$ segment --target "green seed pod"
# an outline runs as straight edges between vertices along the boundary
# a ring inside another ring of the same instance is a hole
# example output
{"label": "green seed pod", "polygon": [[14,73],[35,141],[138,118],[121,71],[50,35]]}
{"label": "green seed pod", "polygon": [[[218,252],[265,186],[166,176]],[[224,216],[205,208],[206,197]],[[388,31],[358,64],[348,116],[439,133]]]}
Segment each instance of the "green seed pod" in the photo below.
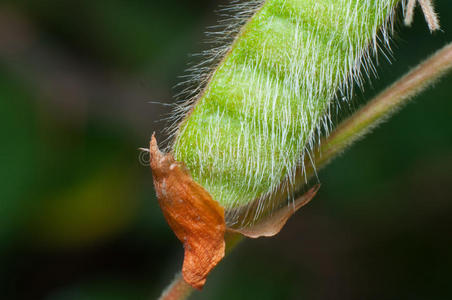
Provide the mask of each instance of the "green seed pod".
{"label": "green seed pod", "polygon": [[[350,97],[353,84],[361,85],[362,73],[374,73],[374,67],[370,59],[371,55],[375,55],[380,47],[388,42],[395,10],[401,0],[266,0],[238,5],[237,17],[241,26],[230,45],[214,53],[214,57],[221,57],[212,72],[208,73],[193,100],[181,110],[181,121],[175,130],[172,151],[176,160],[184,163],[195,181],[203,187],[225,208],[227,226],[237,228],[245,227],[257,219],[261,212],[270,210],[282,204],[270,200],[277,190],[287,190],[289,202],[293,191],[296,169],[304,168],[303,163],[322,133],[328,133],[331,127],[330,110],[342,99]],[[245,219],[242,215],[244,211],[253,217]]]}

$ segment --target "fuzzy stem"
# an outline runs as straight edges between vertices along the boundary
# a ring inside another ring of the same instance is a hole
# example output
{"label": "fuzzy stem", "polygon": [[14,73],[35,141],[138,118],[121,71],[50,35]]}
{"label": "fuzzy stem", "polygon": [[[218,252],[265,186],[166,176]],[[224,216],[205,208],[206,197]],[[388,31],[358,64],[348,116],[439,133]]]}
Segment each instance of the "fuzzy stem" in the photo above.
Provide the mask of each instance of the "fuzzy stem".
{"label": "fuzzy stem", "polygon": [[426,21],[431,32],[435,31],[440,29],[439,22],[438,18],[435,12],[433,5],[432,0],[419,0],[419,2],[423,11]]}
{"label": "fuzzy stem", "polygon": [[[185,282],[181,273],[178,273],[168,287],[164,290],[162,294],[158,300],[184,300],[188,298],[194,290],[189,284]],[[225,255],[231,252],[243,239],[243,235],[233,232],[226,232],[225,237],[226,246]]]}
{"label": "fuzzy stem", "polygon": [[193,291],[193,288],[187,283],[184,280],[181,273],[178,273],[175,277],[171,283],[163,292],[159,299],[160,300],[183,300],[188,298]]}
{"label": "fuzzy stem", "polygon": [[405,17],[404,22],[406,26],[411,26],[413,21],[414,13],[414,9],[417,2],[417,0],[409,0],[405,11]]}
{"label": "fuzzy stem", "polygon": [[[321,146],[315,151],[314,164],[317,168],[324,167],[329,161],[343,152],[346,148],[372,131],[377,126],[390,117],[413,97],[427,88],[443,75],[452,70],[452,44],[448,44],[384,91],[342,123],[336,128],[330,136],[323,138],[320,144]],[[310,167],[307,171],[308,176],[312,175],[314,170]]]}

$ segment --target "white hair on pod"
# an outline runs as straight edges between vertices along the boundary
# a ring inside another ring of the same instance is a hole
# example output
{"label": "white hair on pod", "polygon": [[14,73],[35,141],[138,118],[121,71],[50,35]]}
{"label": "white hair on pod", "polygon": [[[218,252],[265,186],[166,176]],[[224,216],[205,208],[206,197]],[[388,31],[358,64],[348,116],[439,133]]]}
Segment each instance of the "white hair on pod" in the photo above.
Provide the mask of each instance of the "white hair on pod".
{"label": "white hair on pod", "polygon": [[[227,180],[221,188],[216,186],[215,178],[205,178],[200,183],[222,203],[233,203],[232,207],[226,207],[226,221],[229,226],[244,226],[249,224],[238,224],[244,213],[252,215],[252,219],[256,220],[263,211],[282,205],[268,200],[276,190],[286,189],[289,195],[288,204],[293,200],[295,175],[297,169],[304,169],[303,161],[311,156],[314,148],[319,145],[320,136],[329,134],[333,127],[331,115],[332,108],[339,109],[341,99],[351,99],[354,85],[362,89],[364,77],[371,77],[376,74],[376,67],[372,58],[383,52],[386,57],[390,56],[390,36],[393,31],[395,11],[394,1],[374,0],[334,0],[340,3],[342,13],[346,13],[345,18],[336,18],[333,11],[328,11],[330,24],[315,24],[310,26],[317,26],[306,32],[302,19],[293,18],[293,45],[279,51],[289,63],[276,71],[273,77],[260,71],[268,66],[259,53],[246,59],[244,63],[231,68],[241,81],[235,81],[231,74],[230,80],[232,85],[239,85],[243,82],[253,81],[248,90],[243,89],[243,106],[239,108],[237,113],[244,113],[265,118],[262,122],[255,121],[250,123],[230,124],[222,128],[213,125],[203,129],[203,137],[210,142],[195,150],[198,173],[202,174],[209,168],[244,170],[246,180],[238,186],[228,186]],[[184,133],[185,128],[180,128],[180,123],[195,107],[199,99],[210,92],[209,84],[231,50],[244,25],[255,15],[266,2],[262,0],[245,1],[234,1],[228,6],[219,11],[223,19],[217,26],[211,28],[217,30],[206,34],[215,46],[201,54],[205,59],[200,63],[190,67],[182,85],[187,86],[177,97],[185,100],[176,103],[172,116],[168,119],[174,124],[168,128],[169,137],[173,142],[168,148],[176,153],[177,137]],[[343,52],[338,51],[332,38],[327,45],[330,50],[325,57],[319,57],[315,47],[323,47],[316,32],[324,25],[332,29],[332,37],[335,29],[371,31],[373,36],[359,40],[341,40]],[[256,196],[257,204],[245,210],[235,209],[242,204],[225,190],[237,189]],[[220,130],[240,130],[235,139],[227,143],[227,147],[220,152],[216,146]],[[253,153],[253,149],[260,146],[251,144],[247,138],[258,133],[263,135],[256,141],[265,141],[269,154],[260,158],[261,152]],[[367,19],[359,15],[358,9],[364,7],[375,12]],[[290,103],[280,99],[306,99],[295,107]],[[267,192],[259,194],[259,185],[270,181]],[[215,113],[220,122],[228,112],[220,109]],[[292,149],[285,149],[280,145],[288,145],[287,139],[294,139]],[[314,3],[314,11],[321,11],[324,4]],[[326,101],[326,109],[317,109],[320,101]],[[269,180],[265,181],[263,170],[270,170]],[[212,160],[209,166],[203,164],[204,157],[208,157]],[[302,128],[303,136],[296,136],[295,128]],[[262,105],[255,105],[254,99],[261,99]],[[295,160],[288,153],[299,153]],[[284,74],[281,80],[275,80],[280,74]],[[406,0],[401,0],[402,5],[406,6]],[[287,1],[281,0],[282,7]],[[279,22],[273,18],[270,22]],[[346,19],[346,24],[339,23]]]}
{"label": "white hair on pod", "polygon": [[223,59],[230,50],[233,42],[236,38],[244,24],[248,21],[263,4],[266,0],[253,0],[247,1],[233,0],[227,5],[222,6],[216,11],[220,18],[216,25],[208,27],[205,33],[207,37],[205,42],[212,47],[208,49],[192,55],[201,61],[186,68],[186,74],[180,77],[184,80],[177,84],[175,88],[181,89],[175,96],[177,100],[170,114],[166,119],[170,125],[165,128],[167,135],[167,141],[171,142],[169,143],[166,150],[171,150],[179,129],[179,124],[184,118],[193,108],[200,97],[203,93],[213,74]]}

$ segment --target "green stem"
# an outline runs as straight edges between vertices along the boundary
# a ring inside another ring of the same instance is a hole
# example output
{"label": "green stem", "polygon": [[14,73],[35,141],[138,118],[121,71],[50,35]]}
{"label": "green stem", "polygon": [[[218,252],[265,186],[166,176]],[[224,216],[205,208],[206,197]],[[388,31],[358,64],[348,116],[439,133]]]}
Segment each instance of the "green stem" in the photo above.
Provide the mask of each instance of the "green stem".
{"label": "green stem", "polygon": [[[349,146],[369,133],[376,127],[389,118],[411,99],[419,93],[426,89],[443,75],[452,70],[452,44],[448,44],[381,93],[337,127],[332,134],[326,137],[321,140],[319,149],[315,150],[314,164],[317,168],[321,168],[341,153]],[[307,170],[308,176],[312,175],[312,171]]]}
{"label": "green stem", "polygon": [[[452,69],[452,44],[447,45],[407,74],[380,94],[342,123],[335,129],[331,135],[322,139],[319,147],[314,152],[315,154],[313,160],[314,164],[317,168],[321,168],[341,153],[349,146],[366,135],[373,129],[395,113],[400,108],[405,104],[413,97],[427,88],[435,81]],[[160,298],[160,300],[182,300],[187,299],[193,290],[183,279],[179,273]],[[230,252],[239,242],[242,238],[238,235],[228,233],[225,237],[227,248],[226,254]],[[311,166],[306,168],[306,176],[311,177],[314,173],[314,168]]]}

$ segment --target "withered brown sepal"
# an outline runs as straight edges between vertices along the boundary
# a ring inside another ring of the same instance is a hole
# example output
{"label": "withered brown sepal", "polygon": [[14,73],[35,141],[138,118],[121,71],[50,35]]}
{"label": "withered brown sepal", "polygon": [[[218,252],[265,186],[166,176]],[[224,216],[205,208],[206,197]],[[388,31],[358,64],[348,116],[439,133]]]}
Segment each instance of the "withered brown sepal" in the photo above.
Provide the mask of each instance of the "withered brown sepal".
{"label": "withered brown sepal", "polygon": [[225,226],[224,210],[217,201],[213,200],[209,193],[201,186],[193,180],[189,173],[181,162],[177,162],[171,154],[162,153],[159,149],[154,134],[150,143],[150,165],[152,170],[155,189],[161,209],[169,225],[179,240],[184,244],[184,259],[182,273],[185,281],[195,288],[202,289],[209,273],[225,255],[225,244],[224,237],[226,225]]}
{"label": "withered brown sepal", "polygon": [[267,237],[271,237],[277,235],[282,229],[290,217],[297,211],[312,200],[320,188],[320,184],[317,184],[301,196],[294,200],[293,205],[285,205],[281,207],[273,212],[268,216],[261,217],[257,222],[250,226],[244,227],[239,229],[229,228],[230,231],[240,233],[245,236],[251,238]]}

